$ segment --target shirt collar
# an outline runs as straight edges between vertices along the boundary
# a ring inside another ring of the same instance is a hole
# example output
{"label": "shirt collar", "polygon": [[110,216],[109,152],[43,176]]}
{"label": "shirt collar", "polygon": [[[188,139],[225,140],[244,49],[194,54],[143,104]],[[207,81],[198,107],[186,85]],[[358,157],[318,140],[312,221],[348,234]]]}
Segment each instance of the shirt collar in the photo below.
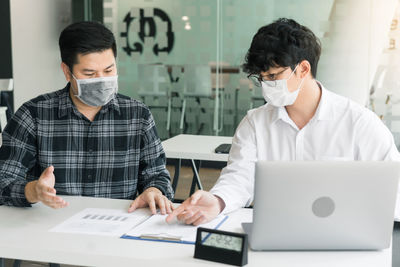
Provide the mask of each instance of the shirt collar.
{"label": "shirt collar", "polygon": [[[333,104],[331,100],[330,92],[324,88],[324,86],[318,81],[316,81],[321,90],[321,97],[315,114],[313,119],[318,120],[325,120],[329,121],[334,119],[334,111]],[[267,104],[267,105],[270,109],[270,119],[271,123],[275,123],[276,121],[280,119],[287,122],[291,120],[285,108],[286,107],[276,107]]]}
{"label": "shirt collar", "polygon": [[69,95],[69,91],[70,83],[68,83],[65,88],[61,91],[61,93],[59,97],[59,109],[58,114],[59,118],[61,118],[70,114],[73,109],[73,105]]}
{"label": "shirt collar", "polygon": [[117,97],[118,96],[114,96],[106,105],[104,105],[100,111],[100,113],[105,113],[109,111],[110,110],[115,110],[119,115],[120,113],[120,108],[119,103]]}
{"label": "shirt collar", "polygon": [[[81,115],[73,103],[69,95],[70,83],[68,83],[64,89],[62,91],[60,96],[59,97],[59,113],[58,111],[59,118],[61,118],[68,115],[72,112],[77,113],[75,114],[79,116]],[[108,110],[112,109],[116,111],[120,114],[120,109],[117,97],[114,97],[111,101],[101,108],[100,113],[104,113],[108,112]]]}
{"label": "shirt collar", "polygon": [[319,104],[315,115],[313,116],[317,119],[315,120],[320,120],[325,121],[334,120],[334,112],[333,101],[332,101],[330,92],[324,88],[324,87],[318,80],[317,83],[321,89],[321,96]]}
{"label": "shirt collar", "polygon": [[273,123],[277,121],[278,120],[285,120],[289,117],[287,112],[285,108],[286,107],[272,107],[272,105],[271,104],[272,109],[271,116],[271,122]]}

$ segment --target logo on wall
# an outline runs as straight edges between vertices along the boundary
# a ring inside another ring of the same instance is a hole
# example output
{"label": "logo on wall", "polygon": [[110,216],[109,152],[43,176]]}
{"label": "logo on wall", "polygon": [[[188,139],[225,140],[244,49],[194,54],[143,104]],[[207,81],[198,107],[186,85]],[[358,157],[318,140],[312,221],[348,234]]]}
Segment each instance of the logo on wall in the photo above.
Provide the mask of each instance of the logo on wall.
{"label": "logo on wall", "polygon": [[[146,40],[154,40],[152,50],[154,55],[158,56],[160,52],[165,52],[169,54],[171,52],[174,45],[174,32],[172,32],[172,23],[168,15],[162,10],[158,8],[153,8],[153,16],[145,16],[145,10],[142,8],[138,8],[135,12],[129,11],[123,20],[126,26],[126,31],[120,33],[120,37],[125,37],[126,41],[126,46],[122,48],[129,56],[134,52],[138,52],[142,54],[144,50]],[[138,13],[136,15],[131,13]],[[161,25],[165,27],[160,27]]]}

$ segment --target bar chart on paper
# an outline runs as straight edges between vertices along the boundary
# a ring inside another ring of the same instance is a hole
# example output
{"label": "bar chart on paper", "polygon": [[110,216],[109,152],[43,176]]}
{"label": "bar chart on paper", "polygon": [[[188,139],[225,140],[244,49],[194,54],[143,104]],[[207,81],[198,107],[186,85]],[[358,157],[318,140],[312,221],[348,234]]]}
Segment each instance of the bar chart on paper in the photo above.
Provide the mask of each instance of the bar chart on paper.
{"label": "bar chart on paper", "polygon": [[152,214],[148,209],[139,209],[131,213],[127,213],[126,210],[104,209],[87,208],[76,214],[50,230],[51,232],[56,232],[88,234],[114,236],[120,236],[132,228],[143,222],[145,220]]}

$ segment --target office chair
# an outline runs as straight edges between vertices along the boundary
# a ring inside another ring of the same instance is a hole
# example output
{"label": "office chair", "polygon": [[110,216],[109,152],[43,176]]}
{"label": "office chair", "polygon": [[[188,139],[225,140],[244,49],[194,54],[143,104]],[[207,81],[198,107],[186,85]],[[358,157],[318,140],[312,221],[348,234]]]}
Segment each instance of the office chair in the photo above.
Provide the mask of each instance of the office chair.
{"label": "office chair", "polygon": [[6,115],[7,117],[7,121],[10,119],[14,112],[14,106],[13,95],[13,91],[0,91],[0,107],[7,107]]}
{"label": "office chair", "polygon": [[[171,107],[172,103],[171,96],[171,79],[166,66],[159,64],[140,64],[138,67],[138,75],[140,81],[139,94],[143,101],[150,109],[154,108],[158,108],[167,109],[166,127],[165,128],[168,133],[170,132],[171,112]],[[163,103],[163,99],[167,99],[167,103]]]}
{"label": "office chair", "polygon": [[[185,121],[185,117],[187,117],[186,110],[187,105],[188,101],[192,100],[192,104],[190,106],[194,105],[196,101],[200,104],[200,98],[206,98],[211,99],[212,97],[211,67],[207,65],[185,65],[184,68],[183,96],[182,97],[182,108],[181,113],[180,124],[179,128],[183,134],[185,132],[184,127]],[[195,118],[192,118],[192,122],[199,121]]]}

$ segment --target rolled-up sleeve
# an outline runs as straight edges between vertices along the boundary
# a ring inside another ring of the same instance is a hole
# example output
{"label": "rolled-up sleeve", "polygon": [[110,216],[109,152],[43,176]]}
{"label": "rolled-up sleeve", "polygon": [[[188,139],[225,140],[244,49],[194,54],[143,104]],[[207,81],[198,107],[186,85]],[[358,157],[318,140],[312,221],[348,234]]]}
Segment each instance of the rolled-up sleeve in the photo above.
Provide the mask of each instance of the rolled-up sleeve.
{"label": "rolled-up sleeve", "polygon": [[222,213],[228,213],[242,207],[248,206],[253,202],[254,188],[254,183],[255,163],[257,160],[257,155],[255,131],[254,127],[247,116],[240,122],[232,141],[232,146],[229,155],[228,165],[223,169],[219,178],[216,183],[210,191],[213,194],[222,198],[226,206]]}
{"label": "rolled-up sleeve", "polygon": [[[389,161],[396,161],[400,163],[400,155],[395,144],[393,136],[390,131],[376,115],[370,111],[366,112],[357,120],[355,125],[356,133],[355,137],[357,141],[356,152],[356,160],[371,160],[378,161],[382,160]],[[395,214],[395,220],[400,222],[400,186],[398,189]]]}
{"label": "rolled-up sleeve", "polygon": [[34,120],[27,106],[23,105],[15,114],[8,123],[2,134],[2,145],[0,148],[0,204],[3,204],[13,206],[30,206],[30,203],[26,199],[24,191],[27,183],[26,175],[28,170],[34,165],[36,156],[36,128]]}
{"label": "rolled-up sleeve", "polygon": [[172,199],[174,195],[171,185],[169,172],[166,169],[166,157],[160,140],[157,133],[154,120],[149,110],[145,117],[145,122],[141,140],[141,144],[140,151],[141,151],[139,172],[138,188],[139,194],[150,187],[157,187],[168,199]]}

